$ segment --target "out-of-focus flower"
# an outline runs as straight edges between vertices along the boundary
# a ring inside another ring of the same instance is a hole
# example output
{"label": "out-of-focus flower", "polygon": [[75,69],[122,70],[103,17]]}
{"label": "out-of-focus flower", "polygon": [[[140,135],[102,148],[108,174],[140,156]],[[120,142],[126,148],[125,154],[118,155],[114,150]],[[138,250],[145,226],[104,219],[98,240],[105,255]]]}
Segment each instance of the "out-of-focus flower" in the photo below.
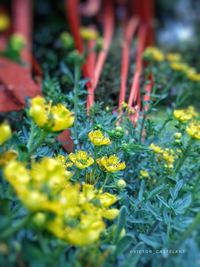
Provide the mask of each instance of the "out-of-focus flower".
{"label": "out-of-focus flower", "polygon": [[182,56],[178,53],[169,53],[166,55],[166,59],[171,62],[180,62],[182,58]]}
{"label": "out-of-focus flower", "polygon": [[85,27],[81,27],[80,32],[81,37],[86,40],[91,40],[95,39],[94,40],[98,38],[98,32],[93,29]]}
{"label": "out-of-focus flower", "polygon": [[88,167],[94,163],[94,159],[88,155],[89,154],[85,151],[80,150],[75,153],[70,153],[69,155],[69,159],[75,164],[77,168],[82,169],[84,169]]}
{"label": "out-of-focus flower", "polygon": [[150,177],[148,171],[144,170],[140,170],[140,172],[139,173],[142,178],[149,178]]}
{"label": "out-of-focus flower", "polygon": [[97,130],[90,132],[88,135],[91,142],[96,146],[108,145],[110,144],[110,140],[109,138],[104,136],[102,132],[100,130]]}
{"label": "out-of-focus flower", "polygon": [[174,110],[173,114],[176,119],[181,122],[184,123],[198,116],[198,114],[193,106],[190,106],[186,109],[182,109]]}
{"label": "out-of-focus flower", "polygon": [[191,138],[198,140],[200,140],[200,121],[196,121],[198,120],[194,121],[193,121],[187,126],[186,131],[188,134],[189,136],[190,134]]}
{"label": "out-of-focus flower", "polygon": [[112,155],[108,157],[106,156],[105,156],[101,158],[97,159],[97,162],[100,167],[103,171],[111,172],[112,173],[122,170],[126,168],[126,166],[125,162],[120,162],[120,160],[116,155]]}
{"label": "out-of-focus flower", "polygon": [[154,151],[155,153],[159,154],[163,153],[163,149],[156,145],[152,143],[150,146],[150,149]]}
{"label": "out-of-focus flower", "polygon": [[1,31],[6,31],[10,26],[10,19],[8,15],[4,14],[0,14],[0,31],[3,32]]}
{"label": "out-of-focus flower", "polygon": [[149,59],[151,59],[159,62],[164,60],[165,58],[164,54],[159,48],[155,47],[147,47],[144,52],[144,58],[148,60]]}
{"label": "out-of-focus flower", "polygon": [[14,150],[9,150],[5,152],[0,155],[0,166],[4,166],[10,162],[11,161],[16,160],[18,156],[18,152]]}
{"label": "out-of-focus flower", "polygon": [[170,65],[171,69],[176,70],[174,71],[186,72],[187,71],[189,67],[186,63],[178,62],[172,62]]}
{"label": "out-of-focus flower", "polygon": [[196,72],[197,71],[193,68],[189,68],[186,73],[187,78],[192,81],[197,82],[199,82],[200,80],[200,74]]}
{"label": "out-of-focus flower", "polygon": [[0,145],[1,145],[9,139],[10,139],[10,138],[12,134],[10,126],[7,122],[4,122],[0,124]]}
{"label": "out-of-focus flower", "polygon": [[32,117],[34,121],[39,127],[44,128],[47,130],[55,132],[63,130],[69,128],[73,125],[74,119],[74,114],[67,109],[66,107],[61,104],[56,104],[58,105],[51,106],[51,103],[46,103],[45,99],[39,96],[32,99],[31,100],[31,105],[29,111],[30,116]]}

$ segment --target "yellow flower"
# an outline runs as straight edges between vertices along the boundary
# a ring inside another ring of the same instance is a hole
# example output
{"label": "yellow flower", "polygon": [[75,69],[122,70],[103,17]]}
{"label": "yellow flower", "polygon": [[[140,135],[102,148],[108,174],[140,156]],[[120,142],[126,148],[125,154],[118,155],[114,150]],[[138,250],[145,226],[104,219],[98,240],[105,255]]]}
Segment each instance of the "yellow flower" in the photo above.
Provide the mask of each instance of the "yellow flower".
{"label": "yellow flower", "polygon": [[97,162],[100,167],[101,168],[105,171],[113,173],[124,169],[126,168],[126,166],[125,162],[120,162],[119,158],[115,155],[112,155],[108,157],[106,156],[105,156],[101,158],[97,159]]}
{"label": "yellow flower", "polygon": [[11,161],[5,166],[4,170],[4,174],[6,178],[9,182],[11,184],[15,187],[19,187],[20,190],[21,185],[26,184],[30,181],[30,177],[29,172],[25,167],[23,163],[15,161]]}
{"label": "yellow flower", "polygon": [[47,123],[48,119],[48,108],[46,104],[46,102],[44,98],[38,96],[32,99],[31,100],[31,105],[29,110],[29,114],[33,119],[36,124],[40,127],[44,127]]}
{"label": "yellow flower", "polygon": [[149,178],[149,174],[148,171],[144,170],[140,170],[140,176],[144,178]]}
{"label": "yellow flower", "polygon": [[191,138],[195,139],[200,140],[200,122],[198,121],[193,121],[187,126],[186,131],[188,134],[189,136],[190,134]]}
{"label": "yellow flower", "polygon": [[164,60],[165,57],[163,53],[159,48],[155,47],[147,47],[144,53],[144,57],[148,59],[149,58],[159,62]]}
{"label": "yellow flower", "polygon": [[94,40],[98,38],[98,34],[97,31],[96,31],[93,29],[85,27],[81,27],[80,32],[81,37],[86,40],[91,40],[95,39]]}
{"label": "yellow flower", "polygon": [[5,152],[0,155],[0,166],[4,166],[10,162],[11,161],[16,160],[18,156],[18,152],[14,150],[9,150]]}
{"label": "yellow flower", "polygon": [[150,150],[151,148],[155,153],[159,154],[163,153],[163,150],[158,146],[152,143],[150,146]]}
{"label": "yellow flower", "polygon": [[61,162],[55,159],[46,157],[39,162],[36,162],[32,164],[31,173],[32,180],[35,185],[37,189],[42,189],[43,185],[48,182],[48,187],[52,189],[53,190],[59,191],[65,185],[66,181],[65,170],[65,166],[63,166]]}
{"label": "yellow flower", "polygon": [[97,130],[90,132],[88,135],[91,142],[96,146],[108,145],[110,144],[110,140],[109,138],[104,136],[102,132],[100,130]]}
{"label": "yellow flower", "polygon": [[193,68],[190,68],[186,73],[187,78],[191,80],[192,81],[196,81],[196,82],[200,81],[200,74],[196,72],[197,71]]}
{"label": "yellow flower", "polygon": [[102,206],[102,207],[107,208],[114,204],[118,199],[118,197],[117,196],[106,192],[107,193],[101,193],[96,197],[99,199]]}
{"label": "yellow flower", "polygon": [[188,70],[189,66],[187,64],[180,62],[172,62],[170,65],[171,68],[176,71],[183,71],[184,72]]}
{"label": "yellow flower", "polygon": [[51,106],[51,103],[46,103],[46,100],[43,98],[38,96],[32,99],[31,100],[31,104],[29,112],[30,115],[38,126],[42,128],[46,128],[46,129],[54,132],[61,131],[65,129],[70,128],[73,124],[74,120],[74,116],[72,112],[69,111],[66,107],[61,104],[56,104],[58,105]]}
{"label": "yellow flower", "polygon": [[183,123],[184,123],[198,116],[198,114],[194,108],[193,106],[190,106],[186,109],[184,109],[174,110],[173,114],[176,119]]}
{"label": "yellow flower", "polygon": [[117,209],[110,209],[106,210],[102,210],[102,216],[107,219],[110,220],[112,220],[116,218],[119,214],[119,210]]}
{"label": "yellow flower", "polygon": [[169,53],[166,55],[166,59],[171,62],[176,62],[181,61],[182,58],[180,54],[178,53]]}
{"label": "yellow flower", "polygon": [[12,134],[10,126],[7,122],[2,122],[4,123],[0,124],[0,145],[1,145],[5,142],[10,138]]}
{"label": "yellow flower", "polygon": [[88,155],[89,154],[85,151],[80,150],[75,153],[70,153],[69,155],[69,159],[75,164],[77,168],[82,169],[84,169],[88,167],[94,163],[94,159]]}
{"label": "yellow flower", "polygon": [[74,121],[74,114],[71,112],[65,107],[61,104],[57,104],[59,105],[56,105],[51,108],[51,112],[53,125],[51,128],[52,131],[60,131],[69,128],[73,125]]}
{"label": "yellow flower", "polygon": [[8,16],[5,14],[0,14],[0,31],[5,31],[9,28],[10,24],[10,20],[9,16]]}

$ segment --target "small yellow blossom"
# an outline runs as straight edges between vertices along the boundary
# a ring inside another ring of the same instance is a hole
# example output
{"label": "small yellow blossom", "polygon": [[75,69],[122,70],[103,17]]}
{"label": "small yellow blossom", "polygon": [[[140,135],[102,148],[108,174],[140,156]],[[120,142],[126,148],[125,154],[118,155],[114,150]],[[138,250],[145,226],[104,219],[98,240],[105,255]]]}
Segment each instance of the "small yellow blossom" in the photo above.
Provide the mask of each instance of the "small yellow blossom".
{"label": "small yellow blossom", "polygon": [[200,121],[193,121],[187,126],[186,131],[188,134],[189,136],[190,134],[191,138],[198,140],[200,140]]}
{"label": "small yellow blossom", "polygon": [[102,216],[107,219],[110,220],[112,220],[116,218],[119,214],[119,210],[117,209],[110,209],[106,210],[102,210]]}
{"label": "small yellow blossom", "polygon": [[193,106],[190,106],[186,109],[182,109],[174,110],[173,114],[176,119],[183,123],[184,123],[198,116],[198,114]]}
{"label": "small yellow blossom", "polygon": [[181,61],[182,57],[179,53],[169,53],[166,55],[166,59],[171,62],[177,62]]}
{"label": "small yellow blossom", "polygon": [[97,159],[97,162],[100,167],[104,171],[110,172],[112,173],[122,170],[126,168],[126,166],[125,162],[120,162],[119,158],[115,155],[112,155],[108,157],[106,156],[105,156],[101,158]]}
{"label": "small yellow blossom", "polygon": [[159,154],[163,153],[163,150],[158,146],[152,143],[150,146],[150,150],[151,148],[155,153]]}
{"label": "small yellow blossom", "polygon": [[96,31],[93,29],[85,27],[81,27],[80,32],[81,37],[86,40],[94,40],[98,38],[98,34],[97,31]]}
{"label": "small yellow blossom", "polygon": [[147,47],[144,53],[144,57],[148,59],[149,58],[159,62],[164,60],[165,57],[163,53],[159,48],[155,47]]}
{"label": "small yellow blossom", "polygon": [[38,126],[42,128],[46,128],[48,130],[55,132],[63,130],[69,128],[73,125],[74,119],[74,114],[67,109],[66,107],[61,104],[56,104],[58,105],[51,106],[51,103],[46,103],[45,99],[39,96],[32,99],[31,100],[31,105],[29,111],[30,116],[32,117],[34,121]]}
{"label": "small yellow blossom", "polygon": [[148,171],[144,170],[140,170],[140,176],[143,178],[149,178],[149,174]]}
{"label": "small yellow blossom", "polygon": [[112,205],[117,202],[118,198],[117,196],[106,192],[106,193],[99,194],[97,197],[100,201],[101,205],[105,208],[107,208],[111,206]]}
{"label": "small yellow blossom", "polygon": [[195,82],[199,82],[200,80],[200,74],[196,72],[197,71],[193,68],[191,68],[187,70],[186,75],[188,79]]}
{"label": "small yellow blossom", "polygon": [[0,124],[0,145],[1,145],[9,139],[10,139],[10,138],[12,134],[10,126],[7,122],[2,122],[4,123]]}
{"label": "small yellow blossom", "polygon": [[100,130],[97,130],[90,132],[88,135],[91,142],[96,146],[108,145],[110,144],[110,140],[109,138],[104,136],[102,132]]}
{"label": "small yellow blossom", "polygon": [[10,24],[10,20],[9,16],[8,16],[5,14],[0,14],[0,29],[1,33],[3,31],[5,31],[9,28]]}
{"label": "small yellow blossom", "polygon": [[88,167],[94,163],[94,159],[88,155],[89,154],[85,151],[80,150],[75,153],[70,153],[69,155],[69,159],[75,164],[77,168],[82,169],[84,169]]}
{"label": "small yellow blossom", "polygon": [[189,66],[187,64],[180,62],[172,62],[170,65],[171,69],[175,70],[176,71],[184,72],[188,70]]}

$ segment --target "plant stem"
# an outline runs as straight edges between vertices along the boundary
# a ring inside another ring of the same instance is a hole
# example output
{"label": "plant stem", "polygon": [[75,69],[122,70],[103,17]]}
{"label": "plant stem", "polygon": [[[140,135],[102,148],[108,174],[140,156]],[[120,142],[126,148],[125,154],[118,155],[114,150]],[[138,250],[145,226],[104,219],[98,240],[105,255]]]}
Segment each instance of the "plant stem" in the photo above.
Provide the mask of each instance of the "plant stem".
{"label": "plant stem", "polygon": [[18,222],[16,224],[5,231],[0,235],[0,239],[6,239],[10,237],[12,235],[13,235],[19,230],[26,225],[27,221],[28,222],[30,218],[30,216],[28,216],[24,218]]}
{"label": "plant stem", "polygon": [[106,175],[105,179],[101,188],[102,191],[104,187],[105,187],[110,175],[108,174],[110,173],[106,173]]}
{"label": "plant stem", "polygon": [[193,139],[191,138],[186,147],[184,151],[183,157],[181,158],[176,166],[174,172],[176,176],[177,174],[181,168],[186,159],[188,155],[188,153],[193,142]]}
{"label": "plant stem", "polygon": [[78,143],[78,132],[77,128],[78,116],[79,98],[79,87],[80,71],[80,67],[79,63],[76,62],[75,65],[75,70],[74,87],[74,110],[75,114],[74,127],[74,134],[76,142]]}

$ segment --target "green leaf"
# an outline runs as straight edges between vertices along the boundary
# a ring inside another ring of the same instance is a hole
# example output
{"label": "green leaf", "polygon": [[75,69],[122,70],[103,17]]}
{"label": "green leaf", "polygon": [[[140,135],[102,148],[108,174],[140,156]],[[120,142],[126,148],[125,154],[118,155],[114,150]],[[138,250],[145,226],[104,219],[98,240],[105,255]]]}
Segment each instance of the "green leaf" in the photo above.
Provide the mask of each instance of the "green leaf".
{"label": "green leaf", "polygon": [[174,188],[170,188],[169,192],[170,192],[171,197],[174,201],[177,197],[179,192],[183,186],[184,182],[182,179],[178,181],[177,180],[176,186]]}
{"label": "green leaf", "polygon": [[166,185],[161,185],[159,186],[154,189],[149,193],[148,198],[149,199],[163,191],[165,188],[166,190]]}
{"label": "green leaf", "polygon": [[127,259],[124,265],[122,266],[125,267],[135,267],[139,261],[142,255],[144,254],[140,253],[139,252],[138,254],[139,250],[143,250],[144,248],[144,244],[143,242],[139,242],[130,252],[131,253],[129,257]]}
{"label": "green leaf", "polygon": [[125,225],[126,222],[127,210],[125,206],[122,206],[121,210],[120,208],[120,213],[118,219],[116,228],[113,239],[113,243],[116,244],[117,244],[118,241],[120,237],[120,234]]}
{"label": "green leaf", "polygon": [[114,252],[114,256],[116,257],[123,253],[127,248],[128,250],[128,248],[134,240],[135,239],[133,235],[129,234],[127,234],[121,238],[117,244],[116,248]]}

